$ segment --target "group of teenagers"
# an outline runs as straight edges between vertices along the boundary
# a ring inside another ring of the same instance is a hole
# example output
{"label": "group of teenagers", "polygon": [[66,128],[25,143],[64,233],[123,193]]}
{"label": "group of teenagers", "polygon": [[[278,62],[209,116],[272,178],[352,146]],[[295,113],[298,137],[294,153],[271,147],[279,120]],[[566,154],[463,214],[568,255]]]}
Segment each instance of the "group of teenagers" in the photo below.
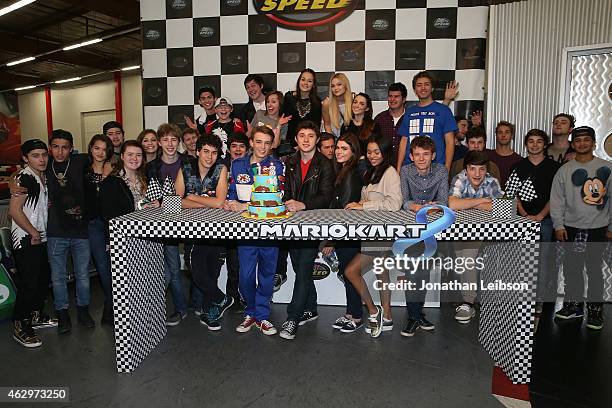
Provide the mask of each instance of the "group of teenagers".
{"label": "group of teenagers", "polygon": [[[40,139],[27,140],[21,147],[25,167],[11,181],[10,211],[18,288],[14,317],[14,339],[27,348],[43,345],[35,329],[56,326],[59,333],[71,332],[66,266],[70,253],[76,281],[77,323],[92,328],[96,324],[89,312],[90,291],[89,262],[92,255],[105,297],[101,324],[114,324],[108,224],[112,218],[161,204],[145,199],[148,182],[172,180],[184,208],[215,208],[242,213],[249,203],[239,199],[236,186],[253,183],[253,165],[270,169],[281,176],[284,203],[290,212],[330,209],[361,211],[417,211],[429,204],[446,205],[455,210],[474,209],[492,211],[492,200],[503,196],[502,186],[508,178],[531,181],[538,197],[526,201],[518,197],[518,214],[541,223],[541,241],[604,242],[612,233],[608,200],[610,163],[594,156],[595,132],[589,127],[575,127],[572,115],[560,114],[554,118],[551,143],[546,132],[535,128],[525,134],[526,159],[513,151],[514,125],[501,121],[496,128],[496,149],[488,151],[480,112],[469,117],[454,117],[447,105],[432,100],[433,79],[426,70],[415,75],[411,84],[419,103],[406,107],[407,89],[401,82],[390,85],[388,92],[389,109],[372,118],[372,101],[366,93],[352,94],[347,77],[339,72],[330,79],[330,95],[322,101],[317,97],[315,72],[306,68],[298,78],[295,91],[263,93],[263,79],[250,73],[243,82],[250,101],[236,114],[231,101],[206,87],[198,92],[203,115],[194,119],[186,118],[186,129],[167,123],[142,131],[136,140],[125,140],[121,123],[109,122],[91,140],[85,154],[73,154],[73,135],[62,129],[53,131],[48,145]],[[375,256],[386,256],[379,250],[348,241],[295,241],[288,245],[237,240],[226,241],[202,240],[164,241],[164,272],[175,310],[167,316],[166,325],[175,326],[188,316],[189,305],[209,331],[221,330],[223,314],[231,307],[243,308],[244,320],[234,329],[241,334],[255,328],[270,336],[279,332],[269,318],[272,295],[286,280],[288,256],[296,276],[292,296],[280,334],[283,339],[294,340],[299,327],[318,318],[316,288],[311,275],[318,253],[337,255],[346,293],[347,312],[337,318],[331,327],[347,334],[362,328],[374,338],[394,328],[389,289],[380,290],[380,306],[375,304],[362,274],[369,270]],[[565,306],[555,314],[560,321],[583,318],[583,270],[585,264],[589,279],[588,328],[599,329],[603,326],[601,254],[593,253],[589,246],[574,246],[563,260],[566,289]],[[426,291],[406,292],[408,318],[401,334],[409,338],[419,330],[435,330],[422,311]],[[464,290],[454,316],[458,323],[469,323],[476,314],[476,291]],[[183,287],[179,243],[183,243],[185,264],[191,272],[189,303]],[[53,288],[55,317],[48,316],[43,310],[50,280]],[[552,282],[554,265],[541,261],[542,282]],[[223,261],[227,264],[228,277],[225,294],[217,285]],[[478,244],[457,248],[455,256],[477,256]],[[477,282],[477,271],[468,269],[460,277],[462,282]],[[449,83],[445,96],[452,100],[458,93],[458,83]],[[422,270],[410,279],[429,279],[429,271]],[[389,281],[388,270],[380,275],[382,282]],[[577,172],[585,179],[579,187]],[[540,284],[537,291],[546,290],[547,284]]]}

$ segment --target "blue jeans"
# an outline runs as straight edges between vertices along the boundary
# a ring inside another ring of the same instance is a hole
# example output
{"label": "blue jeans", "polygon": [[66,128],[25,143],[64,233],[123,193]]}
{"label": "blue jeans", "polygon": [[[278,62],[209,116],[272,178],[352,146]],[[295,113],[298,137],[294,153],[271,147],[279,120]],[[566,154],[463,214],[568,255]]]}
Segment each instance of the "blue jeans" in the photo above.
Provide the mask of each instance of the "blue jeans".
{"label": "blue jeans", "polygon": [[182,287],[182,283],[180,273],[180,257],[178,244],[174,245],[165,244],[164,247],[164,264],[165,282],[166,286],[170,285],[175,311],[176,312],[187,312],[187,306]]}
{"label": "blue jeans", "polygon": [[112,305],[112,292],[111,275],[110,254],[106,249],[107,243],[105,227],[105,223],[102,219],[98,218],[89,221],[88,225],[89,243],[92,254],[105,296],[105,305],[110,306]]}
{"label": "blue jeans", "polygon": [[90,283],[88,267],[90,259],[90,246],[87,239],[48,237],[47,244],[47,249],[51,273],[52,284],[54,296],[54,306],[56,310],[67,309],[69,306],[69,298],[67,286],[67,274],[66,267],[69,251],[72,256],[74,270],[76,282],[77,306],[88,306],[90,302]]}

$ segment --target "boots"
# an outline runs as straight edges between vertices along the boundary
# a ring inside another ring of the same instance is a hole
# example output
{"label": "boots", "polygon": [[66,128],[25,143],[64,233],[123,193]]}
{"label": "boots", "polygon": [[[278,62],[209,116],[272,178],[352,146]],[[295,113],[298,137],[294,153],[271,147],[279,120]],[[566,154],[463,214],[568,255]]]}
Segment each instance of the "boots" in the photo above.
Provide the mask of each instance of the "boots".
{"label": "boots", "polygon": [[58,319],[58,323],[57,330],[58,334],[63,334],[71,332],[71,320],[70,315],[68,309],[61,309],[55,311],[56,315]]}
{"label": "boots", "polygon": [[109,304],[105,303],[101,320],[101,324],[104,325],[114,326],[114,321],[113,308],[112,304]]}
{"label": "boots", "polygon": [[561,309],[555,313],[555,318],[560,320],[582,319],[584,314],[583,307],[583,303],[575,302],[564,302],[562,309]]}
{"label": "boots", "polygon": [[21,345],[27,348],[33,348],[41,346],[43,343],[37,335],[32,327],[29,318],[24,320],[17,320],[13,322],[14,330],[13,338]]}
{"label": "boots", "polygon": [[586,323],[587,328],[594,330],[601,330],[603,326],[603,313],[602,309],[603,305],[602,303],[593,303],[589,302],[588,306],[587,325]]}
{"label": "boots", "polygon": [[88,306],[77,306],[77,321],[80,326],[85,326],[83,327],[91,328],[95,327],[95,322],[89,313]]}

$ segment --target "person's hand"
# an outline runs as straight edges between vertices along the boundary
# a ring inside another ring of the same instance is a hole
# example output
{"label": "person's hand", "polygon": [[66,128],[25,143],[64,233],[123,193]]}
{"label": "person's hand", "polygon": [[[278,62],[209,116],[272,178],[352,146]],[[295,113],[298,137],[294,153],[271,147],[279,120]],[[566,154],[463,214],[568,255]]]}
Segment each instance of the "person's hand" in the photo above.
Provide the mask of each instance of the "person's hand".
{"label": "person's hand", "polygon": [[184,116],[185,124],[190,128],[196,130],[197,128],[197,126],[191,118],[185,115]]}
{"label": "person's hand", "polygon": [[459,83],[454,80],[447,83],[444,96],[444,100],[451,101],[455,99],[459,93]]}
{"label": "person's hand", "polygon": [[283,113],[279,119],[278,124],[278,126],[282,126],[286,124],[290,121],[292,117],[291,115],[287,116],[286,117]]}
{"label": "person's hand", "polygon": [[570,152],[565,154],[564,159],[565,161],[569,161],[575,159],[576,153],[574,152]]}
{"label": "person's hand", "polygon": [[34,245],[40,245],[41,243],[41,235],[39,231],[37,231],[31,235],[31,244]]}
{"label": "person's hand", "polygon": [[544,217],[538,214],[536,215],[526,215],[525,217],[530,220],[537,222],[541,222],[543,218]]}
{"label": "person's hand", "polygon": [[556,241],[564,242],[568,240],[567,232],[565,229],[561,229],[559,230],[555,230],[555,238],[558,240]]}
{"label": "person's hand", "polygon": [[409,209],[414,212],[417,212],[425,205],[413,203],[411,205],[410,203]]}
{"label": "person's hand", "polygon": [[246,202],[245,204],[239,202],[235,200],[227,200],[224,205],[223,208],[228,211],[237,212],[242,212],[246,210],[247,206]]}
{"label": "person's hand", "polygon": [[23,187],[21,187],[17,180],[13,177],[12,176],[9,180],[9,186],[10,194],[15,197],[20,195],[23,194],[27,194],[27,189]]}
{"label": "person's hand", "polygon": [[159,200],[154,200],[154,201],[147,203],[143,205],[143,209],[154,208],[158,208],[160,207],[160,203]]}
{"label": "person's hand", "polygon": [[286,208],[291,212],[296,212],[304,210],[306,208],[304,203],[293,199],[286,202],[285,201]]}
{"label": "person's hand", "polygon": [[612,231],[607,230],[609,231],[606,232],[606,236],[607,240],[610,240],[608,241],[612,240]]}
{"label": "person's hand", "polygon": [[480,127],[482,126],[482,122],[483,112],[479,110],[473,112],[470,118],[471,124],[472,122],[472,127]]}
{"label": "person's hand", "polygon": [[363,205],[361,203],[353,202],[352,203],[348,203],[345,207],[345,209],[350,210],[361,210],[363,209]]}
{"label": "person's hand", "polygon": [[325,246],[321,251],[321,252],[324,256],[328,256],[334,251],[334,247],[332,246]]}

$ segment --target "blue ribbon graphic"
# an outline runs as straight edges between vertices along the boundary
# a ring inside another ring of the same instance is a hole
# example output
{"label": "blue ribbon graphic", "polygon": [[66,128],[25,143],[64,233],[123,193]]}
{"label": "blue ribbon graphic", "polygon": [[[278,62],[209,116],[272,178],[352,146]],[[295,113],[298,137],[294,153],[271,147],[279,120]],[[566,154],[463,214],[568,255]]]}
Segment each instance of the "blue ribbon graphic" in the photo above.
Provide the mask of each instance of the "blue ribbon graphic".
{"label": "blue ribbon graphic", "polygon": [[[395,256],[403,256],[407,248],[420,242],[423,241],[425,245],[425,250],[422,257],[426,258],[434,255],[437,249],[437,242],[434,235],[439,232],[444,230],[454,223],[456,219],[456,213],[451,209],[445,206],[435,204],[422,207],[415,215],[415,219],[417,223],[426,225],[426,230],[422,231],[419,238],[405,238],[396,240],[391,248]],[[443,213],[442,217],[428,224],[427,216],[427,212],[434,208],[441,209]]]}

